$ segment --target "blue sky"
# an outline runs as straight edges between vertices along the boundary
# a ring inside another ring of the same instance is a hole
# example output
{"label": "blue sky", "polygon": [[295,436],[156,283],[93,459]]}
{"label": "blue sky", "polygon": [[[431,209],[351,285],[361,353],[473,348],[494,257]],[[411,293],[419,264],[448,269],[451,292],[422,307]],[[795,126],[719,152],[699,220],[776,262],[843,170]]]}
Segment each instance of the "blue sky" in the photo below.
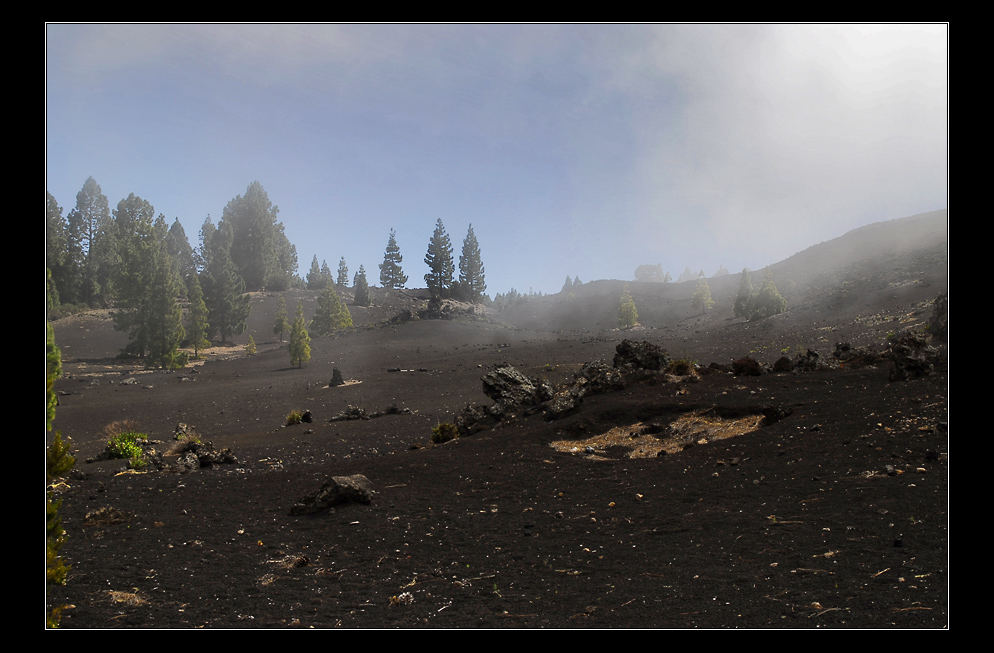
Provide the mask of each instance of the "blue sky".
{"label": "blue sky", "polygon": [[178,217],[194,247],[206,216],[218,221],[226,204],[257,180],[268,191],[306,275],[314,255],[334,269],[342,255],[353,272],[362,264],[374,286],[391,227],[396,230],[410,287],[423,286],[424,256],[436,219],[443,219],[457,257],[470,222],[480,244],[489,292],[558,292],[566,277],[631,279],[638,264],[660,264],[676,278],[687,266],[696,271],[757,269],[862,225],[947,207],[948,177],[948,25],[935,24],[48,24],[46,28],[46,187],[68,214],[85,179],[94,176],[113,208],[132,191],[147,200],[171,222]]}

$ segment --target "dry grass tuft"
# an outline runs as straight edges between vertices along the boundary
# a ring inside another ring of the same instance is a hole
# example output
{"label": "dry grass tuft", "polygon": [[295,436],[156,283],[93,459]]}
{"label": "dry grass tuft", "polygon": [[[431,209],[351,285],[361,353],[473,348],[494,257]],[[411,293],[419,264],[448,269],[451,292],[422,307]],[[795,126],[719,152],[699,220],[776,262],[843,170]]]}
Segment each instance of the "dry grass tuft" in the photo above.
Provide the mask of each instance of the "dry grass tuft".
{"label": "dry grass tuft", "polygon": [[140,596],[137,591],[131,592],[108,590],[107,594],[113,603],[131,606],[139,606],[149,603],[146,599]]}
{"label": "dry grass tuft", "polygon": [[757,430],[763,419],[763,415],[751,415],[734,419],[726,419],[716,416],[709,416],[703,411],[686,414],[671,422],[665,432],[657,434],[646,433],[650,426],[640,422],[631,425],[615,427],[602,434],[582,440],[566,440],[554,441],[549,445],[558,451],[568,453],[585,453],[595,459],[605,459],[608,450],[614,448],[628,448],[627,458],[649,458],[658,456],[662,452],[669,454],[678,453],[690,445],[699,444],[735,437]]}

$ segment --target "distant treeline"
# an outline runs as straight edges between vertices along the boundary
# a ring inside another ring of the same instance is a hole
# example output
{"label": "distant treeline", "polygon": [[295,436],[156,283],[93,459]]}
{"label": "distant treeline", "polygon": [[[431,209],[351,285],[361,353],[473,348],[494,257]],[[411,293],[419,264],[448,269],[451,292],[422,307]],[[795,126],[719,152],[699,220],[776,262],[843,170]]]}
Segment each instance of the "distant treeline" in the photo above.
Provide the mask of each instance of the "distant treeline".
{"label": "distant treeline", "polygon": [[[259,181],[250,183],[245,193],[229,201],[216,225],[208,215],[200,230],[198,248],[192,247],[178,218],[170,224],[148,201],[132,193],[112,210],[99,185],[91,176],[76,195],[76,205],[66,216],[51,193],[47,193],[46,222],[47,305],[50,318],[88,308],[114,308],[115,327],[128,333],[129,343],[124,353],[145,359],[149,365],[175,366],[183,363],[177,347],[191,345],[195,352],[212,341],[223,343],[244,331],[249,309],[248,292],[260,290],[281,291],[293,288],[323,288],[333,283],[327,263],[319,267],[315,256],[306,280],[298,275],[297,249],[287,238],[277,210]],[[459,260],[459,276],[456,280],[450,241],[439,218],[424,260],[430,269],[424,280],[433,296],[475,301],[486,301],[485,273],[476,237],[470,224]],[[379,277],[382,288],[403,288],[407,282],[395,233],[391,228]],[[360,266],[353,279],[357,305],[370,305],[364,266]],[[335,285],[342,288],[348,285],[348,266],[342,256]]]}

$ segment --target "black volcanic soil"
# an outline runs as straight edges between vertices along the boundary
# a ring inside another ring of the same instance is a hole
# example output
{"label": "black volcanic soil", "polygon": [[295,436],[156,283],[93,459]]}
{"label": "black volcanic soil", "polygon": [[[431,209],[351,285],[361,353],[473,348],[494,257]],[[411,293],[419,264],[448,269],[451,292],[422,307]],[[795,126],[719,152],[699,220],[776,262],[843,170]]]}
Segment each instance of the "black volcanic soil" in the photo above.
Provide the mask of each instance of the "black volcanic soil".
{"label": "black volcanic soil", "polygon": [[[891,383],[887,366],[740,377],[725,373],[703,375],[698,382],[668,382],[658,378],[585,399],[578,412],[554,422],[533,414],[439,446],[430,444],[430,430],[471,402],[486,403],[479,377],[504,360],[531,375],[563,380],[584,361],[610,358],[622,337],[653,339],[653,332],[563,336],[469,321],[432,320],[359,330],[339,337],[314,339],[311,363],[297,370],[277,342],[261,343],[258,353],[171,373],[66,360],[55,427],[72,438],[84,476],[59,487],[71,574],[67,585],[49,590],[49,603],[66,605],[63,628],[735,628],[942,628],[948,626],[948,508],[946,366],[921,379]],[[773,406],[790,414],[755,431],[659,457],[630,458],[625,448],[562,453],[549,445],[556,440],[582,440],[636,422],[665,423],[698,409],[731,419],[760,413]],[[107,423],[127,418],[168,448],[176,423],[187,423],[218,448],[230,448],[239,462],[190,472],[123,473],[123,461],[84,462],[101,452]],[[318,489],[327,476],[365,474],[377,492],[371,505],[347,504],[316,515],[290,515],[292,505]],[[350,403],[374,412],[396,404],[412,412],[356,421],[328,421]],[[283,428],[283,417],[292,409],[311,410],[313,422]],[[357,384],[327,388],[334,365]],[[749,344],[724,340],[725,362]],[[694,355],[659,342],[674,357]],[[798,342],[818,335],[794,333]]]}
{"label": "black volcanic soil", "polygon": [[[890,361],[860,368],[832,363],[835,343],[881,349],[890,335],[925,325],[934,299],[946,286],[944,244],[913,256],[882,256],[833,277],[825,272],[805,287],[787,287],[788,313],[750,324],[730,316],[737,275],[711,282],[718,307],[705,317],[689,308],[694,284],[586,283],[574,297],[540,298],[493,317],[509,324],[467,319],[384,322],[424,301],[418,290],[388,295],[374,289],[373,308],[349,306],[359,329],[312,341],[312,359],[301,368],[290,367],[287,348],[270,334],[277,294],[255,293],[248,331],[232,347],[212,350],[207,361],[176,372],[150,371],[114,357],[126,340],[112,328],[106,311],[65,318],[53,323],[64,360],[55,428],[72,439],[79,472],[56,486],[68,539],[61,552],[71,567],[67,585],[48,588],[47,605],[64,605],[62,628],[785,628],[947,628],[949,600],[948,356],[942,348],[932,375],[892,382]],[[532,377],[563,383],[587,361],[612,361],[618,342],[646,340],[703,367],[748,355],[765,364],[814,349],[828,368],[742,377],[721,370],[692,379],[654,375],[613,392],[586,396],[577,411],[557,421],[527,413],[446,444],[431,443],[431,429],[454,419],[467,403],[489,404],[480,377],[505,362]],[[105,426],[126,419],[167,450],[177,424],[186,423],[217,449],[229,448],[238,461],[190,471],[128,471],[123,460],[99,460],[106,443]],[[291,508],[332,476],[364,474],[376,492],[370,504],[352,503],[310,515],[291,514]],[[668,426],[693,413],[728,422],[780,415],[733,437],[693,437],[686,448],[653,455]],[[630,285],[645,326],[624,332],[609,327],[621,285]],[[366,420],[329,421],[349,406],[396,413]],[[285,295],[291,313],[300,298],[311,316],[315,294],[293,290]],[[312,422],[283,426],[290,410],[310,410]],[[259,349],[250,357],[241,348],[250,333]],[[328,387],[336,366],[348,384]],[[621,435],[610,443],[596,438],[609,432]],[[655,433],[632,437],[642,424]]]}

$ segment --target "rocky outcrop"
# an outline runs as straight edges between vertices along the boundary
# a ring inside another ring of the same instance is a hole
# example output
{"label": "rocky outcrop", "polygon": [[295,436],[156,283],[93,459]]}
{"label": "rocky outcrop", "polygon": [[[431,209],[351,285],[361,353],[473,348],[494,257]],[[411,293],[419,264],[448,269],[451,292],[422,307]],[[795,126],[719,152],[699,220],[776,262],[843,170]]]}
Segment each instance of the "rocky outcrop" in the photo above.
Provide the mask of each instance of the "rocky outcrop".
{"label": "rocky outcrop", "polygon": [[798,354],[794,362],[794,369],[801,371],[815,371],[820,367],[819,354],[813,350],[809,349],[806,352]]}
{"label": "rocky outcrop", "polygon": [[334,476],[325,481],[317,491],[304,497],[290,508],[290,515],[305,515],[330,510],[337,506],[349,503],[370,504],[375,493],[372,485],[368,478],[361,474],[355,474],[347,476]]}
{"label": "rocky outcrop", "polygon": [[881,356],[868,350],[861,348],[854,348],[848,343],[837,343],[832,357],[843,367],[857,368],[874,365],[881,360]]}
{"label": "rocky outcrop", "polygon": [[612,367],[645,370],[660,370],[668,365],[669,359],[665,351],[648,341],[637,342],[626,339],[617,345]]}
{"label": "rocky outcrop", "polygon": [[178,451],[178,457],[174,467],[181,471],[191,471],[203,468],[208,468],[223,464],[234,464],[238,462],[230,449],[217,450],[211,442],[201,442],[194,440],[187,440]]}
{"label": "rocky outcrop", "polygon": [[890,373],[890,381],[898,381],[918,378],[932,373],[935,360],[938,355],[938,350],[929,344],[927,336],[912,332],[906,332],[891,342],[886,356],[893,362],[893,367]]}
{"label": "rocky outcrop", "polygon": [[510,365],[505,364],[490,372],[482,377],[483,389],[484,393],[498,404],[504,410],[516,407],[523,407],[536,406],[550,399],[553,393],[551,386],[543,381],[532,380]]}
{"label": "rocky outcrop", "polygon": [[732,371],[737,376],[757,376],[762,374],[762,369],[759,363],[754,359],[750,357],[743,357],[732,362]]}
{"label": "rocky outcrop", "polygon": [[933,303],[933,311],[928,323],[928,329],[929,333],[934,340],[940,342],[945,343],[947,339],[948,327],[948,295],[944,293],[936,298]]}

